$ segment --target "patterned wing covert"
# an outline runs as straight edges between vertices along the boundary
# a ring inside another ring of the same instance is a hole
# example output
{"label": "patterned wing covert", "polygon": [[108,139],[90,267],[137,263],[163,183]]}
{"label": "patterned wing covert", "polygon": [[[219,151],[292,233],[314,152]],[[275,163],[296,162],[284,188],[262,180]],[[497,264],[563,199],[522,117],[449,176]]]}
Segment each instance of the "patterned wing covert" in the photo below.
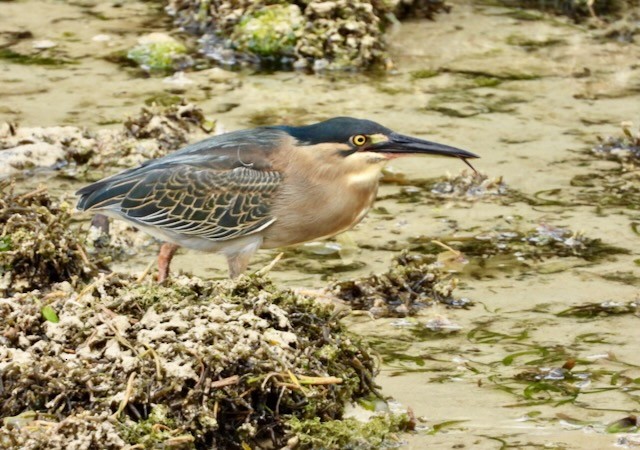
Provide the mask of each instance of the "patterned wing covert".
{"label": "patterned wing covert", "polygon": [[168,170],[151,170],[134,186],[128,192],[120,204],[121,213],[140,223],[165,229],[179,234],[215,240],[226,240],[243,236],[259,231],[273,222],[275,218],[270,215],[270,208],[273,197],[282,180],[282,175],[274,171],[261,171],[246,167],[240,167],[227,171],[219,171],[188,166],[179,166]]}

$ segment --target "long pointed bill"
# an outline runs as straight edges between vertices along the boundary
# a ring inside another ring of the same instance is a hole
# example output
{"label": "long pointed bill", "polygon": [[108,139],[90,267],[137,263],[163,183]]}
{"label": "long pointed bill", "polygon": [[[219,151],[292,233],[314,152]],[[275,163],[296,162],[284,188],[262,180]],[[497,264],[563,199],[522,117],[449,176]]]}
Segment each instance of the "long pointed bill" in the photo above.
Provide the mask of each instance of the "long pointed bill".
{"label": "long pointed bill", "polygon": [[424,154],[437,155],[460,158],[473,170],[477,173],[475,169],[466,159],[480,158],[476,154],[454,147],[395,133],[391,133],[388,137],[388,140],[370,146],[366,149],[369,151],[392,154]]}

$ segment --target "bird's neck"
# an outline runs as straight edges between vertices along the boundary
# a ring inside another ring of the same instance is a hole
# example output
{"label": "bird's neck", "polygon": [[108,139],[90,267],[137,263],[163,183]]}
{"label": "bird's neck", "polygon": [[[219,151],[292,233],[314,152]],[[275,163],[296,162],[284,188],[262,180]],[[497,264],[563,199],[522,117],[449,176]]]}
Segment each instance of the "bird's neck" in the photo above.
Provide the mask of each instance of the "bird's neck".
{"label": "bird's neck", "polygon": [[315,157],[314,168],[315,175],[324,181],[331,180],[335,183],[344,185],[346,188],[363,189],[367,190],[376,188],[381,176],[381,172],[388,160],[380,155],[373,153],[364,152],[352,154],[346,157],[339,156],[333,159],[329,159],[318,156]]}

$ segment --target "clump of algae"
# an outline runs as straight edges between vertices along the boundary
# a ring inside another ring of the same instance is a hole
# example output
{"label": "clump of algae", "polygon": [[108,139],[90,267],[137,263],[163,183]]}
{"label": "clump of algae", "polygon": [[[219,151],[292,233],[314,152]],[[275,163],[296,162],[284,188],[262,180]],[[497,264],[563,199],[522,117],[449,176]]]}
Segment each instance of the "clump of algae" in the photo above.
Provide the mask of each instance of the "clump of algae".
{"label": "clump of algae", "polygon": [[[478,258],[482,261],[500,255],[510,256],[521,262],[528,261],[538,261],[549,258],[559,258],[574,257],[589,261],[596,261],[612,255],[628,253],[628,250],[607,244],[598,239],[591,238],[580,232],[576,232],[567,228],[543,223],[531,229],[522,230],[512,224],[500,224],[492,230],[469,236],[454,236],[440,239],[455,248],[455,251],[471,258]],[[442,254],[442,244],[426,236],[412,238],[413,249],[424,253],[437,254]]]}
{"label": "clump of algae", "polygon": [[465,307],[470,303],[466,300],[457,299],[452,295],[459,281],[441,270],[442,266],[437,260],[437,256],[414,254],[404,252],[395,259],[388,271],[382,274],[376,274],[352,280],[334,283],[329,289],[335,296],[347,302],[353,309],[370,311],[374,316],[382,317],[389,316],[402,316],[413,315],[423,307],[440,302],[452,307]]}
{"label": "clump of algae", "polygon": [[595,206],[599,208],[624,208],[635,210],[640,209],[640,130],[634,133],[632,122],[623,122],[621,127],[623,132],[616,135],[604,137],[598,136],[599,144],[588,150],[590,154],[603,159],[618,162],[617,166],[610,169],[602,169],[595,172],[578,174],[572,178],[571,185],[580,189],[577,195],[578,200],[586,204]]}
{"label": "clump of algae", "polygon": [[486,174],[463,170],[457,174],[451,174],[441,177],[425,179],[407,179],[403,174],[387,171],[383,174],[382,183],[395,184],[402,187],[400,191],[380,198],[385,199],[394,199],[404,203],[416,203],[428,201],[430,204],[450,201],[471,202],[497,199],[507,201],[513,201],[518,193],[510,189],[502,177],[491,177]]}
{"label": "clump of algae", "polygon": [[68,281],[74,284],[96,272],[96,266],[88,260],[83,245],[76,235],[69,227],[71,206],[63,202],[57,202],[52,199],[44,188],[24,193],[16,193],[13,184],[6,180],[0,182],[0,297],[15,293],[44,288],[56,282]]}
{"label": "clump of algae", "polygon": [[365,423],[353,418],[324,422],[317,418],[306,421],[301,421],[296,418],[291,419],[288,424],[294,436],[295,442],[298,448],[311,449],[323,448],[328,449],[374,449],[394,447],[393,443],[398,440],[394,433],[407,430],[413,427],[412,419],[406,414],[399,414],[395,415],[383,415],[375,416]]}
{"label": "clump of algae", "polygon": [[[163,285],[139,281],[128,275],[114,273],[100,276],[79,292],[68,283],[55,284],[46,296],[37,291],[0,299],[0,413],[5,419],[0,431],[0,447],[60,449],[93,444],[107,450],[130,445],[140,448],[234,448],[246,445],[254,447],[268,441],[277,446],[283,446],[298,430],[305,433],[299,444],[304,448],[312,429],[342,418],[345,403],[375,392],[376,361],[366,346],[347,332],[332,309],[275,287],[271,282],[259,276],[243,277],[236,281],[213,282],[181,276]],[[44,301],[58,314],[58,324],[43,319],[39,305]],[[388,428],[399,429],[395,422]]]}
{"label": "clump of algae", "polygon": [[640,164],[640,128],[634,135],[631,122],[622,122],[621,127],[622,131],[621,135],[613,136],[609,136],[605,138],[598,137],[600,143],[592,149],[593,154],[600,157],[620,162],[624,166],[631,166],[630,169],[637,168]]}

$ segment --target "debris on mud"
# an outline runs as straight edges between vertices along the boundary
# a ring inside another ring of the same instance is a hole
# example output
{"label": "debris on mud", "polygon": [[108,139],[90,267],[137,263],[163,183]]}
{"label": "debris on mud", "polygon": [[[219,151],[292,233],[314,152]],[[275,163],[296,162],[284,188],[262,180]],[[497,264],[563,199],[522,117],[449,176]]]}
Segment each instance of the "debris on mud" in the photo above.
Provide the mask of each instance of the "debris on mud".
{"label": "debris on mud", "polygon": [[593,318],[615,315],[632,314],[640,317],[640,302],[638,301],[623,302],[613,301],[604,301],[597,303],[588,303],[576,306],[574,306],[557,313],[557,316],[562,317]]}
{"label": "debris on mud", "polygon": [[621,127],[622,129],[622,135],[616,136],[611,136],[604,138],[598,137],[601,143],[592,149],[592,153],[600,157],[611,160],[617,161],[624,165],[631,165],[631,168],[638,168],[640,165],[640,127],[635,134],[632,130],[632,123],[628,122],[623,122]]}
{"label": "debris on mud", "polygon": [[565,15],[576,21],[579,21],[589,17],[593,18],[597,18],[604,15],[611,15],[616,16],[632,8],[636,4],[631,0],[597,0],[593,1],[587,0],[543,1],[537,0],[499,0],[500,3],[506,6],[539,9]]}
{"label": "debris on mud", "polygon": [[281,2],[269,1],[199,2],[191,0],[170,0],[167,9],[177,25],[183,29],[200,36],[199,42],[202,54],[224,65],[252,64],[280,68],[308,69],[313,71],[366,69],[390,65],[383,33],[394,21],[408,17],[419,17],[432,19],[438,12],[448,12],[451,8],[442,0],[396,0],[380,2],[368,0],[348,1],[344,0],[328,1],[295,1]]}
{"label": "debris on mud", "polygon": [[471,305],[470,300],[454,298],[453,293],[457,285],[457,279],[451,277],[442,270],[442,265],[435,256],[403,253],[394,260],[389,271],[382,274],[376,274],[352,280],[334,283],[327,290],[336,297],[347,302],[353,309],[370,311],[374,317],[402,317],[416,314],[421,308],[437,303],[441,303],[453,308],[463,308]]}
{"label": "debris on mud", "polygon": [[470,236],[439,237],[437,242],[428,237],[418,237],[411,239],[410,250],[431,254],[442,254],[442,243],[449,245],[462,255],[469,258],[473,258],[480,266],[486,265],[490,258],[498,256],[508,256],[521,263],[528,264],[551,258],[575,257],[592,262],[611,255],[628,253],[628,250],[603,243],[600,239],[587,238],[582,232],[575,232],[567,228],[554,226],[547,224],[540,224],[536,228],[523,231],[513,223],[499,225],[493,230]]}
{"label": "debris on mud", "polygon": [[449,175],[442,177],[418,180],[408,180],[404,175],[385,171],[381,183],[394,184],[402,186],[399,192],[379,197],[379,199],[395,199],[402,203],[428,202],[432,204],[450,200],[467,201],[474,201],[499,198],[505,200],[511,199],[516,194],[509,189],[502,176],[491,178],[485,174],[472,172],[465,169],[457,175]]}
{"label": "debris on mud", "polygon": [[589,154],[604,159],[617,162],[619,166],[609,169],[602,169],[597,172],[577,174],[571,179],[571,186],[579,188],[576,199],[586,205],[595,206],[600,209],[605,208],[623,208],[633,210],[640,210],[640,129],[635,135],[632,129],[632,123],[623,121],[621,134],[617,136],[610,136],[605,138],[597,137],[601,143],[589,150]]}
{"label": "debris on mud", "polygon": [[146,139],[153,139],[158,143],[159,149],[163,154],[157,156],[162,156],[169,151],[177,149],[187,143],[189,134],[192,130],[203,127],[206,122],[203,110],[193,104],[184,101],[164,107],[151,106],[142,108],[139,116],[127,118],[124,123],[125,131],[137,140]]}
{"label": "debris on mud", "polygon": [[576,195],[577,200],[585,205],[598,207],[598,209],[611,208],[623,208],[631,210],[640,210],[640,170],[625,172],[616,169],[612,171],[602,171],[595,173],[580,174],[573,177],[571,181],[571,185],[580,188]]}
{"label": "debris on mud", "polygon": [[96,267],[87,257],[82,243],[70,228],[70,214],[72,206],[63,202],[56,202],[50,197],[45,188],[39,188],[33,191],[19,194],[15,193],[13,185],[7,181],[0,181],[0,296],[6,296],[14,293],[46,288],[57,282],[67,281],[75,285],[80,281],[96,274]]}
{"label": "debris on mud", "polygon": [[[138,116],[127,118],[122,129],[102,129],[94,132],[72,126],[40,128],[17,127],[8,123],[0,127],[0,175],[9,175],[32,167],[50,167],[54,164],[65,176],[86,180],[98,179],[115,169],[135,166],[148,159],[160,157],[182,146],[197,135],[210,131],[204,128],[214,128],[206,120],[202,110],[194,105],[183,100],[168,106],[158,106],[154,105],[143,107]],[[39,147],[47,147],[40,153]]]}
{"label": "debris on mud", "polygon": [[[306,433],[298,448],[312,448],[317,440],[306,441],[311,428],[342,418],[346,403],[377,392],[373,380],[378,364],[366,346],[347,332],[331,307],[277,288],[263,277],[243,277],[236,281],[213,282],[181,276],[161,286],[153,282],[142,282],[129,275],[114,273],[100,276],[78,293],[69,283],[58,283],[46,297],[35,291],[0,300],[3,319],[0,325],[0,413],[5,419],[0,430],[0,447],[65,449],[76,444],[99,443],[102,449],[115,449],[127,444],[142,448],[172,447],[225,448],[259,445],[269,440],[280,449],[299,429]],[[39,305],[44,302],[58,314],[58,324],[42,318]],[[401,428],[395,418],[386,424],[390,432]]]}
{"label": "debris on mud", "polygon": [[491,196],[503,196],[507,194],[508,190],[507,186],[504,182],[502,176],[490,178],[486,174],[472,173],[464,169],[460,174],[454,176],[450,174],[440,181],[436,182],[431,188],[431,193],[442,198],[465,198],[470,199]]}

